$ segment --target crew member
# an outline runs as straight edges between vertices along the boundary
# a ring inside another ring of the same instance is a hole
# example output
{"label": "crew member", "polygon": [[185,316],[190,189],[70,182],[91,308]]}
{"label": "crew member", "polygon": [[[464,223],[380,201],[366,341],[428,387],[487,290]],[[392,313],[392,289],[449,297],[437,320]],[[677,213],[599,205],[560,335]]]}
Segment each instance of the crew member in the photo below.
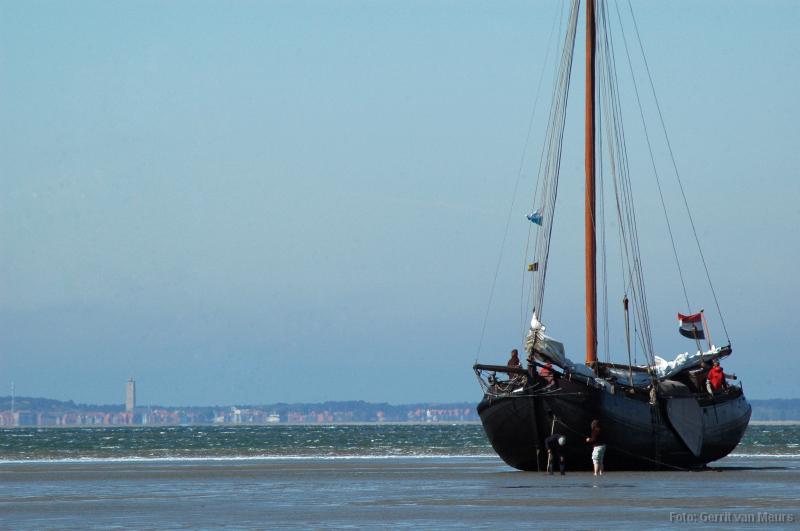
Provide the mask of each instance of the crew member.
{"label": "crew member", "polygon": [[553,475],[554,467],[554,462],[558,461],[560,472],[561,475],[565,475],[565,457],[561,451],[561,449],[566,443],[566,437],[558,433],[554,433],[545,439],[544,444],[548,454],[547,471],[549,475]]}
{"label": "crew member", "polygon": [[727,389],[728,386],[725,378],[737,379],[736,375],[732,374],[725,374],[721,366],[718,359],[714,359],[712,363],[712,367],[709,371],[707,376],[706,385],[707,391],[712,395],[717,391],[723,389]]}
{"label": "crew member", "polygon": [[554,374],[552,368],[552,363],[548,361],[544,366],[539,368],[539,375],[547,381],[547,387],[553,385],[554,381]]}
{"label": "crew member", "polygon": [[603,463],[606,447],[601,429],[599,419],[594,419],[591,424],[591,437],[586,438],[586,442],[593,446],[592,457],[595,476],[602,475],[604,468]]}

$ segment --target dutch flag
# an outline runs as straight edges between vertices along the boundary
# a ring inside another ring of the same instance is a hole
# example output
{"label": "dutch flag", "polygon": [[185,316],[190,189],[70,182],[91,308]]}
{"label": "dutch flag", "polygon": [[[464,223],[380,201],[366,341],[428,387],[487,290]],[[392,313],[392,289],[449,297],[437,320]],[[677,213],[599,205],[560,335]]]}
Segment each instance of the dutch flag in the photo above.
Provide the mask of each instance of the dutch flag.
{"label": "dutch flag", "polygon": [[691,339],[704,339],[702,312],[694,314],[686,315],[678,313],[677,316],[680,324],[679,329],[680,334]]}

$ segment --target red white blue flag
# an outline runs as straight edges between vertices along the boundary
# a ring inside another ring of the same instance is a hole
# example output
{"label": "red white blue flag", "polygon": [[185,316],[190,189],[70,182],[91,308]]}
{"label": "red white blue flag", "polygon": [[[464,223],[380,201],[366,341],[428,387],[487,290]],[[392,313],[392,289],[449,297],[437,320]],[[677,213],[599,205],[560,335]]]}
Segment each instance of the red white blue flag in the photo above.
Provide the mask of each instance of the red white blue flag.
{"label": "red white blue flag", "polygon": [[690,315],[676,314],[680,324],[679,330],[680,334],[691,339],[703,339],[705,338],[703,326],[702,312]]}

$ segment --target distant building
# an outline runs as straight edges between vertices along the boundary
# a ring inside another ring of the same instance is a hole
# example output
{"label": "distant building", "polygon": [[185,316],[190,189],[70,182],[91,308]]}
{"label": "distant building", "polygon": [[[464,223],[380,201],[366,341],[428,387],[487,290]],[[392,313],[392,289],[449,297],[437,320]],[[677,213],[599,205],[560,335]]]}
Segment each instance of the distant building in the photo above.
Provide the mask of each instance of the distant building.
{"label": "distant building", "polygon": [[135,382],[133,378],[130,378],[126,386],[126,403],[125,401],[126,412],[133,412],[136,406],[136,397]]}

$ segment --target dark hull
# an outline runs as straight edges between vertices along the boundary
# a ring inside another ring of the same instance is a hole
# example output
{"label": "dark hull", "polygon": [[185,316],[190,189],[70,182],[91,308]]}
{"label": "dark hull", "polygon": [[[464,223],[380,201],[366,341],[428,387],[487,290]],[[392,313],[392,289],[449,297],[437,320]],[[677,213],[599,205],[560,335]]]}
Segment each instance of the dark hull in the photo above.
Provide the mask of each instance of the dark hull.
{"label": "dark hull", "polygon": [[507,464],[517,469],[530,471],[545,470],[547,454],[542,441],[553,432],[565,435],[568,441],[563,451],[569,470],[591,469],[591,447],[585,442],[592,419],[600,420],[607,449],[604,464],[607,470],[664,469],[686,469],[699,468],[730,453],[740,441],[748,424],[751,410],[740,389],[734,388],[714,398],[697,394],[694,399],[700,408],[702,444],[697,456],[685,444],[668,414],[667,405],[670,398],[660,397],[652,406],[648,396],[628,394],[590,387],[585,383],[561,379],[556,390],[534,392],[531,387],[519,393],[500,396],[486,395],[477,408],[485,431],[494,449]]}

